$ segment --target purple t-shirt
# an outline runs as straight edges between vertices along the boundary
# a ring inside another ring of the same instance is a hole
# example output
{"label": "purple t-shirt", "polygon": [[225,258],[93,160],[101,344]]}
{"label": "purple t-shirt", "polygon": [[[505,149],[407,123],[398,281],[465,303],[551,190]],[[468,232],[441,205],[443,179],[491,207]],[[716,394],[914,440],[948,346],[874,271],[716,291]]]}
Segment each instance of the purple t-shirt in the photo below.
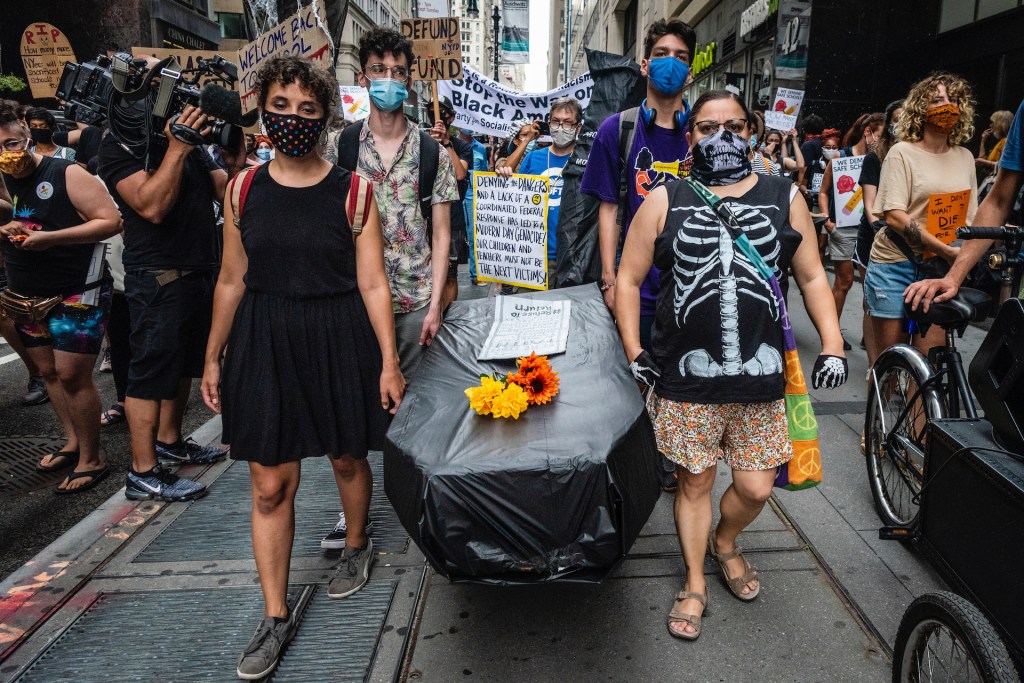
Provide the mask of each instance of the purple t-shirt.
{"label": "purple t-shirt", "polygon": [[[627,233],[633,217],[648,194],[678,174],[678,167],[688,155],[688,147],[683,130],[667,129],[654,125],[649,128],[638,119],[633,145],[627,157],[631,171],[628,175],[627,198],[628,207],[623,228]],[[619,187],[622,171],[620,162],[618,133],[620,114],[614,114],[606,119],[599,128],[589,156],[585,172],[581,182],[580,191],[598,198],[602,201],[619,203]],[[641,286],[641,315],[654,315],[659,288],[659,271],[653,267]]]}

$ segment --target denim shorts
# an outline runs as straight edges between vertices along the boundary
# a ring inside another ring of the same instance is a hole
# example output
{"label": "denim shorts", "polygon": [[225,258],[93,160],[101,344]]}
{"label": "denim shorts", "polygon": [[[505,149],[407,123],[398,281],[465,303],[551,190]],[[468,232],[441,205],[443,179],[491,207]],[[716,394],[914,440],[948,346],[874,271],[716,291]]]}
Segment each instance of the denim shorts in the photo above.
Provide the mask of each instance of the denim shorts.
{"label": "denim shorts", "polygon": [[864,283],[864,291],[868,312],[872,317],[890,319],[902,319],[904,315],[904,299],[903,294],[907,287],[918,279],[916,266],[911,261],[902,261],[894,263],[880,263],[873,260],[869,260]]}

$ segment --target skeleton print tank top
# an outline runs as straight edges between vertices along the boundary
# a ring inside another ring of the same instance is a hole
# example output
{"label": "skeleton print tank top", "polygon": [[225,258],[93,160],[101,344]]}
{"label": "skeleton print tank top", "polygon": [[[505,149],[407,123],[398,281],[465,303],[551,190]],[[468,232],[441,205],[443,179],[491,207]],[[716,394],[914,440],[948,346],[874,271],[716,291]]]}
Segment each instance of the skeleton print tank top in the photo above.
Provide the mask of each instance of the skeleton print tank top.
{"label": "skeleton print tank top", "polygon": [[[714,211],[703,202],[684,181],[668,184],[669,209],[664,229],[655,241],[654,264],[662,272],[653,333],[653,356],[662,371],[656,389],[658,396],[677,401],[708,404],[766,402],[784,398],[782,333],[778,307],[769,286],[737,248]],[[736,215],[742,228],[768,265],[779,271],[786,269],[802,237],[788,222],[793,185],[789,180],[776,176],[758,176],[758,182],[743,197],[722,199]]]}

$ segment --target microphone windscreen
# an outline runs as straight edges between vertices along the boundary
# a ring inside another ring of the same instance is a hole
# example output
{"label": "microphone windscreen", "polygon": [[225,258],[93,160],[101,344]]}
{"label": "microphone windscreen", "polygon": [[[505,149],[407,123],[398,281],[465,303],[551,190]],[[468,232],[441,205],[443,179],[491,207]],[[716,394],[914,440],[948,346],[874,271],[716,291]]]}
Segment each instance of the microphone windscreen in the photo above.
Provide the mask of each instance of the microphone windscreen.
{"label": "microphone windscreen", "polygon": [[212,117],[238,125],[242,117],[240,96],[236,93],[211,83],[207,83],[200,92],[199,105],[203,112]]}
{"label": "microphone windscreen", "polygon": [[241,116],[238,124],[245,128],[248,128],[255,125],[259,119],[259,111],[255,109]]}

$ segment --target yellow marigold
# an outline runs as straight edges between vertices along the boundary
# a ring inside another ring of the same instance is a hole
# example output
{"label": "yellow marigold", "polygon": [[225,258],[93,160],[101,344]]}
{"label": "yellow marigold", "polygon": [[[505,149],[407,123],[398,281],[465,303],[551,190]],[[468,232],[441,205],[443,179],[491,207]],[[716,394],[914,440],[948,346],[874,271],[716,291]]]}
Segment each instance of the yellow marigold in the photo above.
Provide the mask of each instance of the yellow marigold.
{"label": "yellow marigold", "polygon": [[479,415],[486,415],[491,413],[493,400],[500,395],[505,387],[505,383],[494,379],[493,377],[483,376],[481,379],[481,385],[469,388],[465,390],[465,394],[469,399],[471,408],[475,410]]}
{"label": "yellow marigold", "polygon": [[509,418],[518,419],[519,415],[528,408],[528,400],[526,394],[521,387],[515,384],[509,384],[498,396],[494,397],[491,406],[491,412],[494,418]]}

